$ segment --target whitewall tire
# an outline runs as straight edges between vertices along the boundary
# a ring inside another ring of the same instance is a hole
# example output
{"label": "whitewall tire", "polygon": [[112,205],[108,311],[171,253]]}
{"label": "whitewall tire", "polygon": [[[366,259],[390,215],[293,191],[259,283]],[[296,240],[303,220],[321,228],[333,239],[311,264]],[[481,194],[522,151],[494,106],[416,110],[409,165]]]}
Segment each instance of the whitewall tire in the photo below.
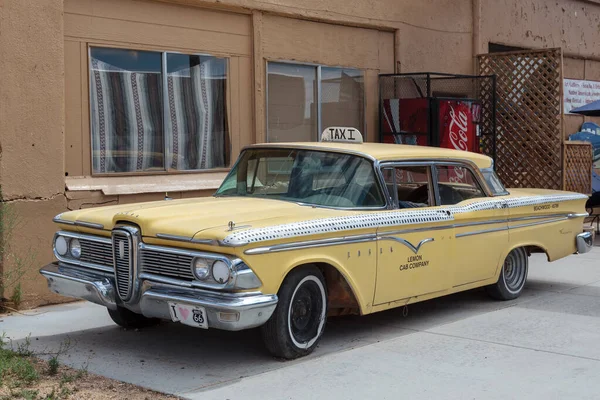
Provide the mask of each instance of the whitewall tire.
{"label": "whitewall tire", "polygon": [[499,300],[511,300],[519,297],[525,285],[528,274],[528,255],[524,247],[513,249],[508,255],[503,264],[498,280],[495,284],[486,287],[488,294],[492,297]]}
{"label": "whitewall tire", "polygon": [[327,313],[327,291],[325,281],[320,270],[313,266],[304,266],[296,269],[289,273],[285,279],[278,293],[278,304],[272,316],[261,328],[264,342],[266,347],[272,355],[286,359],[292,359],[306,355],[312,352],[320,340],[325,328]]}

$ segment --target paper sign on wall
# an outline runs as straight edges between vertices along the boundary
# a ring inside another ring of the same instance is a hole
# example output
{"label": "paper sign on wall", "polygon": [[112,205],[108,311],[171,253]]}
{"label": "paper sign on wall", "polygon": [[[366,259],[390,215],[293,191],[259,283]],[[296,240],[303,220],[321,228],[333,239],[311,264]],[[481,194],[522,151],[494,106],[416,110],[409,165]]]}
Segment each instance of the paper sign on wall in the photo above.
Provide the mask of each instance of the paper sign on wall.
{"label": "paper sign on wall", "polygon": [[592,102],[600,99],[600,82],[596,81],[567,79],[563,79],[564,105],[564,113],[570,113],[571,110],[585,105]]}

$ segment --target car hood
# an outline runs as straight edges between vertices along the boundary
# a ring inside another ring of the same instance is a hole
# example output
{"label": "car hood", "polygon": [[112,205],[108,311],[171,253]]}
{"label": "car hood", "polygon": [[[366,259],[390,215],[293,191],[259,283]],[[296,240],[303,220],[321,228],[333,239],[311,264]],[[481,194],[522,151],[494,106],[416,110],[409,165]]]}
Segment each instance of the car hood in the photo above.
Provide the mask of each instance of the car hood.
{"label": "car hood", "polygon": [[59,215],[56,221],[65,225],[76,226],[79,230],[89,232],[88,227],[93,226],[109,231],[120,223],[138,224],[144,237],[157,237],[157,234],[177,236],[190,239],[210,229],[209,239],[221,239],[231,232],[228,227],[231,220],[237,228],[254,228],[332,216],[349,214],[350,212],[304,206],[296,203],[278,200],[232,197],[209,197],[193,199],[171,200],[94,208],[67,212]]}

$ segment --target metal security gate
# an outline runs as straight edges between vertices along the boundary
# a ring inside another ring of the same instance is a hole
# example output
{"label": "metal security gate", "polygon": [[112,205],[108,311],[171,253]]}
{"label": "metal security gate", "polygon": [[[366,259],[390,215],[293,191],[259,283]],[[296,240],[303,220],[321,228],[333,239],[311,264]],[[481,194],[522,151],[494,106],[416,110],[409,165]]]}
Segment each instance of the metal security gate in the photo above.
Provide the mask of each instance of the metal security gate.
{"label": "metal security gate", "polygon": [[[530,187],[556,189],[563,189],[563,175],[562,92],[562,52],[560,48],[541,50],[483,54],[478,56],[479,75],[496,75],[496,102],[495,167],[498,174],[507,187]],[[484,145],[483,151],[488,154],[492,152],[492,144]]]}

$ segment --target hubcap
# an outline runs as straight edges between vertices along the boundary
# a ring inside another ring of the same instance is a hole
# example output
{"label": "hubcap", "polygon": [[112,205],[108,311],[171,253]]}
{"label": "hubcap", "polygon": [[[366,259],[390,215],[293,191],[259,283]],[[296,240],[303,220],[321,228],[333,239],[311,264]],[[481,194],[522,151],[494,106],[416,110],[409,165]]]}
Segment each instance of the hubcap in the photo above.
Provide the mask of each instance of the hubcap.
{"label": "hubcap", "polygon": [[527,257],[523,250],[513,250],[508,256],[505,261],[503,268],[503,274],[505,283],[508,290],[514,293],[518,292],[522,287],[524,285],[527,273]]}
{"label": "hubcap", "polygon": [[292,340],[296,345],[302,348],[309,348],[319,335],[323,327],[325,306],[324,299],[324,289],[320,281],[313,277],[306,277],[299,285],[296,289],[291,300],[289,311],[289,328]]}

